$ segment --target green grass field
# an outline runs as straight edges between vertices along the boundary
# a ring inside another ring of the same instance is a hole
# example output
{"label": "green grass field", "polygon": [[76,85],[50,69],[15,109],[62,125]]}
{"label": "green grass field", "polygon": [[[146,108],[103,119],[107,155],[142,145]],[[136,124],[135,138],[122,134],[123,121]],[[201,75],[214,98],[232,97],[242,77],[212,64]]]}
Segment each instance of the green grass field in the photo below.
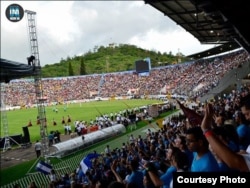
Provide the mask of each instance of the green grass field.
{"label": "green grass field", "polygon": [[[65,105],[49,106],[45,108],[48,127],[47,128],[48,132],[54,130],[58,130],[62,133],[64,133],[64,128],[61,122],[63,116],[67,121],[67,116],[69,115],[72,121],[71,126],[75,120],[81,120],[89,122],[92,118],[94,120],[96,116],[99,116],[101,112],[101,114],[108,114],[118,112],[125,109],[139,107],[146,105],[158,103],[160,102],[159,100],[135,99],[130,100],[121,100],[103,101],[99,101],[89,102],[78,104],[71,104]],[[8,127],[9,135],[18,135],[23,134],[22,127],[27,126],[30,119],[33,125],[33,126],[29,127],[29,130],[31,142],[33,142],[38,139],[40,139],[40,130],[39,125],[36,124],[36,118],[38,114],[37,108],[30,108],[28,109],[14,110],[10,111],[6,111],[7,121],[8,119]],[[3,124],[1,120],[1,137],[4,137],[3,128]],[[58,110],[58,114],[52,109],[56,107]],[[56,127],[53,124],[53,118],[57,123]]]}
{"label": "green grass field", "polygon": [[[126,108],[124,102],[131,107],[144,106],[142,105],[160,103],[156,100],[133,100],[129,101],[105,101],[89,103],[81,104],[75,104],[69,105],[66,112],[63,111],[64,106],[58,106],[59,112],[56,114],[51,107],[46,108],[47,112],[47,118],[51,117],[51,120],[56,117],[54,115],[58,115],[58,120],[62,121],[61,120],[61,116],[71,114],[72,120],[80,118],[84,109],[85,115],[88,114],[90,116],[83,119],[87,121],[99,114],[95,109],[97,107],[102,113],[107,112],[111,112],[118,111],[122,109]],[[79,164],[79,162],[86,153],[93,151],[93,149],[100,153],[103,151],[107,143],[113,148],[119,147],[128,139],[127,135],[132,133],[128,127],[126,133],[118,137],[108,139],[89,147],[84,150],[81,150],[69,156],[59,159],[56,158],[51,160],[53,165],[54,165],[55,169],[63,167],[67,164],[71,167],[71,170],[76,168]],[[1,169],[0,175],[2,178],[1,182],[1,186],[9,184],[8,188],[11,185],[8,183],[18,182],[26,185],[31,180],[43,182],[42,178],[45,179],[44,175],[38,174],[33,175],[35,176],[26,176],[27,172],[33,167],[31,172],[35,172],[34,166],[37,161],[36,159],[5,169]],[[29,113],[34,115],[34,120],[36,119],[37,109],[32,109],[18,110],[11,112],[13,117],[20,117],[19,121],[13,118],[17,124],[23,117],[30,118]],[[143,134],[142,129],[146,130],[153,127],[149,125],[148,126],[146,121],[139,122],[136,130],[133,130],[133,134],[136,136],[139,134]],[[178,110],[169,111],[159,115],[154,121],[158,119],[165,117],[177,111]],[[32,130],[37,137],[39,137],[39,127],[36,125],[34,125],[28,129]],[[55,129],[53,125],[49,125],[50,131]],[[63,130],[62,125],[57,125],[58,131],[60,126]],[[19,125],[20,133],[22,128]],[[15,131],[15,126],[12,130]],[[28,121],[23,120],[24,123]],[[8,116],[9,118],[9,111]]]}

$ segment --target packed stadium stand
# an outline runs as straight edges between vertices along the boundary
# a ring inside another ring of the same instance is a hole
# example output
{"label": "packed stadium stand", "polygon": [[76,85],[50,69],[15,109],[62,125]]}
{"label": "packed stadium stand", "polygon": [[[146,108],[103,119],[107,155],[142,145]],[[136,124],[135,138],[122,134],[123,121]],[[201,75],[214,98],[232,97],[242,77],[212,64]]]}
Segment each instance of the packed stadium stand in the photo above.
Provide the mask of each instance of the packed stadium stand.
{"label": "packed stadium stand", "polygon": [[[250,171],[250,129],[249,125],[250,115],[250,83],[242,83],[243,78],[249,79],[250,62],[249,49],[249,27],[245,28],[246,23],[238,21],[244,19],[243,14],[231,14],[232,10],[242,8],[241,12],[250,13],[245,3],[240,4],[241,1],[192,0],[182,1],[156,1],[146,0],[144,1],[170,17],[203,43],[215,43],[219,41],[223,45],[233,44],[235,49],[223,55],[217,55],[221,48],[228,49],[223,47],[193,55],[193,61],[175,65],[153,68],[148,76],[139,76],[132,71],[71,77],[49,78],[43,79],[44,93],[49,104],[61,102],[83,100],[98,97],[106,98],[136,94],[142,97],[151,97],[157,95],[185,96],[189,99],[197,101],[206,101],[214,97],[212,107],[201,105],[191,112],[205,119],[204,123],[199,121],[194,127],[188,117],[179,116],[165,117],[163,124],[163,128],[154,132],[149,129],[143,137],[139,135],[135,137],[132,132],[128,137],[128,141],[119,148],[113,148],[109,145],[102,149],[101,154],[94,151],[81,158],[75,166],[71,165],[63,171],[51,170],[47,179],[42,182],[52,187],[89,187],[93,186],[108,187],[114,182],[121,187],[173,187],[173,172],[232,172],[237,173]],[[29,107],[35,103],[35,93],[31,79],[11,80],[6,88],[8,94],[6,104],[11,106],[22,105]],[[40,181],[34,182],[30,183],[39,185]],[[211,186],[203,182],[204,187]],[[201,14],[198,18],[193,14]],[[209,53],[212,57],[206,58]],[[240,187],[246,187],[244,183]],[[191,111],[185,109],[186,113]],[[221,138],[216,140],[217,136]],[[20,184],[21,180],[16,182]],[[231,89],[224,93],[229,88]]]}
{"label": "packed stadium stand", "polygon": [[[81,100],[92,99],[98,96],[103,98],[107,98],[123,96],[130,96],[129,91],[135,91],[131,94],[136,94],[142,97],[150,97],[158,95],[165,95],[170,93],[172,95],[181,95],[194,100],[200,100],[201,97],[208,99],[217,95],[231,84],[235,84],[235,75],[237,72],[237,78],[241,79],[247,76],[249,73],[248,69],[249,65],[249,55],[244,50],[240,50],[228,54],[211,58],[175,65],[153,68],[148,76],[140,76],[132,71],[113,73],[78,76],[68,77],[46,78],[42,79],[42,81],[44,92],[44,97],[46,97],[48,104]],[[33,83],[33,79],[19,79],[11,81],[6,87],[6,92],[10,94],[6,98],[6,105],[13,106],[24,106],[28,107],[34,105],[36,102],[36,98]],[[210,91],[213,87],[215,89],[210,92]],[[209,96],[204,96],[205,94],[209,94]]]}

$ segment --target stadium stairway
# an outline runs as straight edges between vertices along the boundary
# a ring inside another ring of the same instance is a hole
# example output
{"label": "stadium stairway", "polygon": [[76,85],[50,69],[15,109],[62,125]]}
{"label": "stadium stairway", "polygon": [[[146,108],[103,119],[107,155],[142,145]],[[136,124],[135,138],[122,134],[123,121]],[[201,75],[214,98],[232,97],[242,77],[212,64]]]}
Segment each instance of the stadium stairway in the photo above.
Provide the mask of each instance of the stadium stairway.
{"label": "stadium stairway", "polygon": [[199,101],[203,103],[204,102],[208,100],[210,100],[218,96],[230,86],[235,87],[235,85],[239,85],[242,79],[247,76],[250,72],[250,60],[248,60],[239,67],[231,70],[226,74],[224,76],[220,81],[217,87],[216,87],[211,90],[206,94],[199,99]]}
{"label": "stadium stairway", "polygon": [[102,87],[105,82],[104,74],[102,74],[101,78],[98,85],[98,96],[102,95],[101,94]]}

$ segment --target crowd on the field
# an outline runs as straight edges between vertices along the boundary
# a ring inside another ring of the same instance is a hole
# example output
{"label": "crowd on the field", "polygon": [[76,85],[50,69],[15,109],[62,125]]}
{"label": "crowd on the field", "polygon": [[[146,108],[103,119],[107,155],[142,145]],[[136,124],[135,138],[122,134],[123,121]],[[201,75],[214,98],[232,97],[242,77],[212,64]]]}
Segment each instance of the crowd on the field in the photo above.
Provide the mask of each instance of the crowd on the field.
{"label": "crowd on the field", "polygon": [[[250,58],[246,52],[242,50],[221,56],[208,59],[205,59],[193,62],[155,68],[151,70],[149,76],[141,76],[132,71],[113,73],[97,74],[81,76],[50,78],[42,79],[42,86],[44,98],[47,98],[46,103],[60,102],[89,99],[95,96],[107,97],[118,96],[127,96],[129,91],[133,91],[140,95],[154,95],[170,93],[173,94],[186,95],[192,98],[204,95],[206,93],[212,88],[218,85],[219,81],[228,71],[240,66],[243,63]],[[5,104],[12,106],[28,106],[36,103],[36,93],[34,85],[34,80],[30,79],[23,79],[19,80],[13,80],[5,86],[6,93],[9,93],[5,97]]]}
{"label": "crowd on the field", "polygon": [[[70,138],[73,138],[99,130],[118,124],[123,124],[127,128],[131,130],[136,129],[138,122],[142,120],[149,121],[153,120],[151,115],[148,111],[148,107],[144,106],[145,107],[138,107],[121,110],[117,112],[111,113],[100,114],[95,117],[95,119],[91,119],[89,122],[84,120],[75,120],[73,123],[69,114],[67,118],[63,116],[60,124],[64,127],[64,135],[70,135]],[[160,114],[172,110],[176,110],[176,102],[168,102],[160,104],[155,110]],[[48,134],[50,146],[59,142],[60,142],[60,133],[57,129],[56,131],[50,131],[49,136]],[[56,126],[57,122],[53,118],[53,125]],[[29,126],[30,122],[29,123],[27,126]]]}

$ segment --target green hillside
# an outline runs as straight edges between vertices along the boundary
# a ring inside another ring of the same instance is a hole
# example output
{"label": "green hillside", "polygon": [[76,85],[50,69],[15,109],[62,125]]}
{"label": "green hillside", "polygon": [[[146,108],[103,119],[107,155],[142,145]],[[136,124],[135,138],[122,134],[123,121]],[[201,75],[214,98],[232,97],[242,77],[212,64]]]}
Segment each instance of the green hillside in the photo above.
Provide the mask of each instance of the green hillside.
{"label": "green hillside", "polygon": [[181,62],[186,60],[180,53],[177,57],[170,52],[168,53],[162,53],[154,51],[144,50],[146,49],[139,48],[133,45],[121,44],[117,45],[111,44],[107,47],[101,46],[95,46],[93,50],[89,50],[88,52],[81,56],[68,57],[65,59],[61,59],[60,63],[56,63],[51,65],[45,65],[42,69],[42,77],[53,77],[72,76],[81,75],[98,74],[103,73],[124,71],[135,70],[135,61],[150,57],[151,61],[151,67],[154,67],[171,64],[178,61],[178,57],[182,57]]}

